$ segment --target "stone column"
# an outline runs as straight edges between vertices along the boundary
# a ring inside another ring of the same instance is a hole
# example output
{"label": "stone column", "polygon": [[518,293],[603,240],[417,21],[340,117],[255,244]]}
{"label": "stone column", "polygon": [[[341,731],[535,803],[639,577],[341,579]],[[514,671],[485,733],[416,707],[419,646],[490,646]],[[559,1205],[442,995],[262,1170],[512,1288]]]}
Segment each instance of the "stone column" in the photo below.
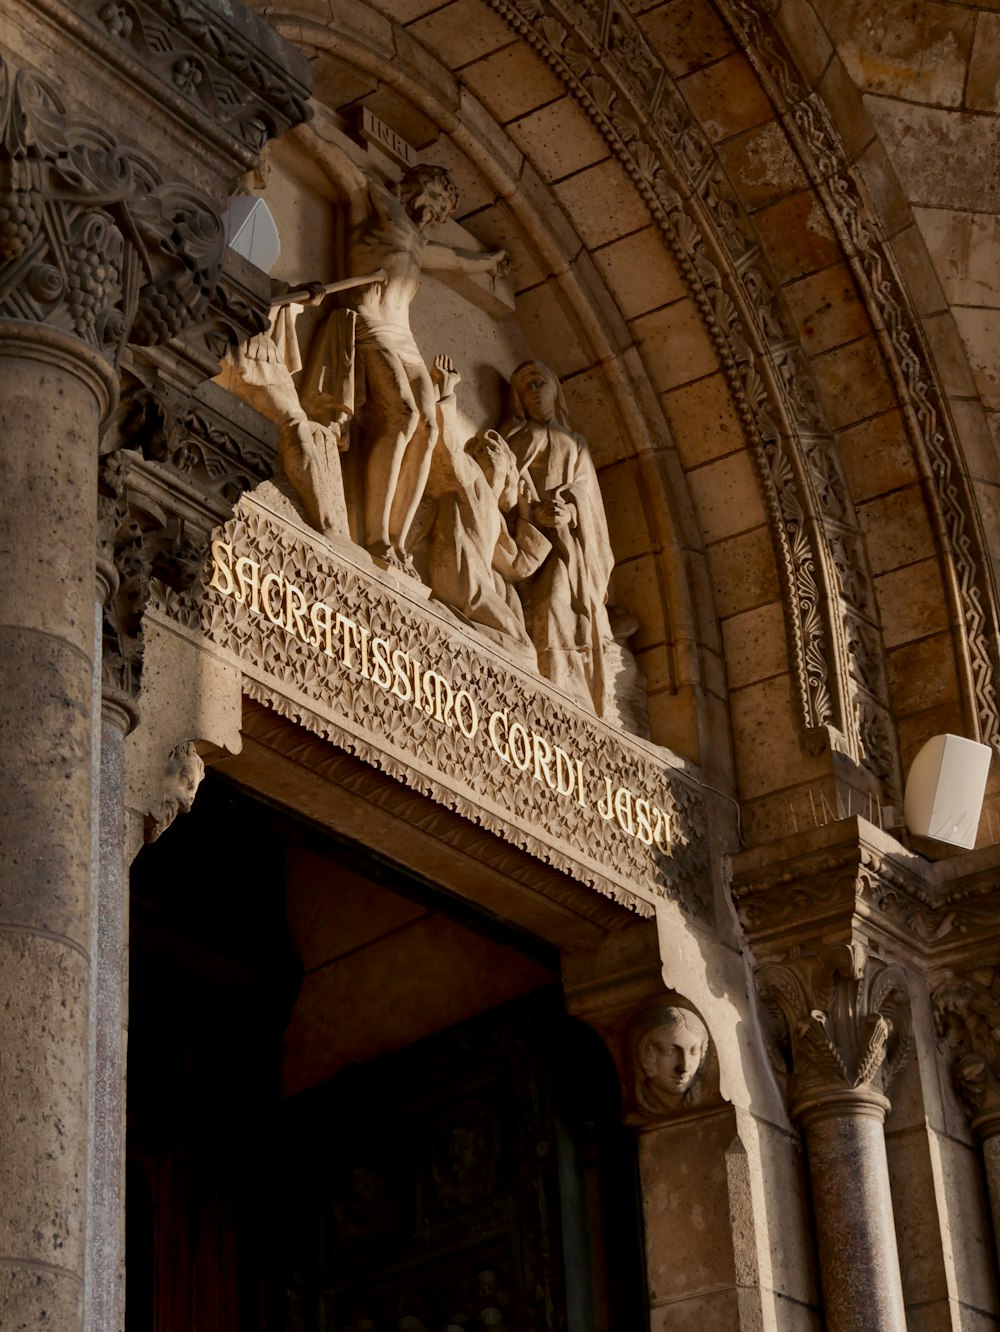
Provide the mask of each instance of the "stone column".
{"label": "stone column", "polygon": [[950,976],[935,988],[932,999],[938,1032],[953,1055],[952,1071],[956,1088],[967,1112],[971,1129],[980,1142],[993,1222],[994,1242],[1000,1262],[1000,1039],[1000,969],[985,967],[960,977]]}
{"label": "stone column", "polygon": [[806,1138],[811,1191],[819,1248],[826,1325],[830,1332],[890,1332],[905,1332],[906,1326],[884,1138],[884,1119],[890,1103],[875,1091],[852,1090],[839,1095],[834,1091],[814,1105],[797,1107],[797,1116]]}
{"label": "stone column", "polygon": [[92,928],[90,1055],[91,1059],[90,1100],[91,1127],[88,1178],[88,1233],[86,1251],[85,1332],[116,1332],[124,1326],[125,1266],[124,1225],[125,1109],[125,1074],[127,1014],[128,890],[129,854],[124,796],[124,740],[139,718],[131,696],[106,685],[103,689],[97,814],[98,852]]}
{"label": "stone column", "polygon": [[861,943],[833,945],[783,964],[767,963],[756,972],[758,992],[770,1014],[775,1041],[789,1079],[791,1113],[803,1129],[806,1141],[817,1235],[825,1324],[829,1332],[907,1332],[885,1145],[884,1120],[890,1104],[884,1093],[895,1070],[909,1052],[911,1041],[906,981],[901,969],[870,959]]}
{"label": "stone column", "polygon": [[0,547],[5,565],[0,587],[0,652],[4,665],[4,687],[0,695],[0,963],[0,1112],[5,1133],[0,1158],[0,1326],[35,1327],[45,1313],[50,1325],[71,1332],[82,1324],[87,1163],[91,850],[94,702],[93,601],[98,443],[102,422],[115,402],[116,380],[105,360],[75,335],[27,322],[0,323],[0,493]]}

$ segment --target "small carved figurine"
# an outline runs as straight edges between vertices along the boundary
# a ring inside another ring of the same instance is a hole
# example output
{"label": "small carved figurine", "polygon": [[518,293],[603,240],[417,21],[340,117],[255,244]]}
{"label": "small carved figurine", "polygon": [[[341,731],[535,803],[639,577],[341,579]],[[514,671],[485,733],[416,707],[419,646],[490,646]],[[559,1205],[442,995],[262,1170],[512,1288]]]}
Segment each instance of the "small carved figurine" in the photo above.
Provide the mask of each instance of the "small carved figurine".
{"label": "small carved figurine", "polygon": [[604,654],[613,637],[606,608],[609,582],[614,562],[598,478],[586,440],[566,424],[567,410],[559,380],[550,368],[538,360],[519,365],[510,378],[507,418],[500,430],[514,451],[522,477],[529,482],[536,497],[532,507],[532,520],[551,541],[551,550],[536,572],[518,586],[527,628],[536,650],[540,672],[560,688],[602,715],[605,701]]}
{"label": "small carved figurine", "polygon": [[691,1010],[671,1006],[653,1010],[643,1023],[634,1045],[634,1086],[636,1105],[648,1115],[663,1115],[697,1099],[699,1078],[708,1052],[709,1035],[701,1019]]}

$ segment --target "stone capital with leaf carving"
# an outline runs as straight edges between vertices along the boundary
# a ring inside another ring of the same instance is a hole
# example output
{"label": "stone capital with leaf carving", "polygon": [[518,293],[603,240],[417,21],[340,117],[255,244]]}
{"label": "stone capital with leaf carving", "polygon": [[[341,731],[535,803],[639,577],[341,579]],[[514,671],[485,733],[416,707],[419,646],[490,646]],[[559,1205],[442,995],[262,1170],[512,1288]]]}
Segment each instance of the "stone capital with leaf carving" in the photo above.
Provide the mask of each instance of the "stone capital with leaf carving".
{"label": "stone capital with leaf carving", "polygon": [[790,1108],[795,1117],[811,1117],[849,1107],[881,1115],[888,1106],[886,1095],[894,1075],[910,1053],[912,1041],[908,992],[903,968],[876,959],[860,943],[829,944],[811,954],[780,963],[764,963],[755,973],[757,991],[765,1011],[772,1058],[780,1075],[787,1077]]}
{"label": "stone capital with leaf carving", "polygon": [[1000,1133],[1000,967],[984,967],[959,975],[952,974],[937,984],[931,994],[936,1027],[949,1059],[956,1089],[966,1108],[973,1129],[986,1139]]}

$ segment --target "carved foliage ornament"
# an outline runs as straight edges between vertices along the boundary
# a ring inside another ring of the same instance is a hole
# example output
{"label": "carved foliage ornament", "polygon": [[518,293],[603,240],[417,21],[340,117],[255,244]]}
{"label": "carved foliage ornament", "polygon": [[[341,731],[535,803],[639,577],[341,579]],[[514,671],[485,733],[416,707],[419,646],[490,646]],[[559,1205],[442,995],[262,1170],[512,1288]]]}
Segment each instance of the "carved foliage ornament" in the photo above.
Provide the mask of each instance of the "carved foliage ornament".
{"label": "carved foliage ornament", "polygon": [[116,366],[126,341],[149,345],[170,339],[203,313],[220,275],[224,236],[220,218],[209,202],[185,185],[161,182],[149,161],[136,151],[123,149],[94,120],[70,115],[52,87],[29,71],[19,70],[0,56],[0,317],[38,322],[77,335]]}
{"label": "carved foliage ornament", "polygon": [[305,87],[295,83],[287,66],[257,44],[242,39],[221,21],[222,6],[205,7],[193,0],[77,0],[91,22],[123,48],[256,156],[269,139],[309,117]]}
{"label": "carved foliage ornament", "polygon": [[961,596],[956,599],[956,614],[964,624],[969,656],[970,685],[983,743],[1000,744],[1000,711],[995,684],[998,672],[998,614],[989,562],[949,410],[926,351],[920,325],[899,275],[886,234],[832,121],[819,98],[810,91],[768,18],[777,6],[760,0],[717,0],[772,94],[776,105],[788,107],[785,122],[814,178],[826,184],[822,193],[839,229],[847,229],[854,255],[852,265],[872,309],[877,310],[876,331],[905,388],[912,410],[903,416],[927,458],[928,491],[941,516]]}
{"label": "carved foliage ornament", "polygon": [[945,981],[935,989],[932,998],[936,1026],[951,1059],[956,1087],[974,1123],[984,1130],[988,1122],[994,1132],[1000,1123],[1000,974],[994,969],[987,968]]}
{"label": "carved foliage ornament", "polygon": [[768,963],[756,970],[757,990],[766,1012],[773,1061],[779,1073],[789,1075],[790,1102],[793,1114],[829,1094],[853,1089],[885,1093],[896,1071],[908,1056],[912,1042],[908,995],[903,969],[870,959],[862,945],[856,943],[827,946],[814,957],[782,964]]}

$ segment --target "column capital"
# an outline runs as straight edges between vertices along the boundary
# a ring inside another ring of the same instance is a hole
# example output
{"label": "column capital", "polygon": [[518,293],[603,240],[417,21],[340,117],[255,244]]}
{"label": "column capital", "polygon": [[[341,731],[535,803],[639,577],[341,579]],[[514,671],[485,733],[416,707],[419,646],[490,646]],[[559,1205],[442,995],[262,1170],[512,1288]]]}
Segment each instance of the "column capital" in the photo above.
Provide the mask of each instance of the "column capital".
{"label": "column capital", "polygon": [[1000,965],[993,967],[983,967],[960,974],[949,972],[935,986],[931,994],[936,1027],[947,1051],[956,1088],[965,1107],[973,1130],[984,1139],[1000,1134]]}
{"label": "column capital", "polygon": [[861,943],[827,944],[813,953],[759,966],[754,974],[758,993],[765,1010],[772,1059],[779,1074],[786,1078],[792,1116],[813,1119],[828,1114],[863,1114],[883,1117],[889,1104],[886,1095],[894,1075],[909,1055],[912,1045],[909,997],[904,969],[873,956]]}
{"label": "column capital", "polygon": [[0,318],[50,327],[72,335],[116,368],[127,340],[147,344],[169,340],[204,312],[221,274],[224,237],[220,215],[204,195],[183,183],[164,180],[154,162],[138,150],[124,147],[94,119],[71,112],[53,87],[35,73],[0,58]]}

